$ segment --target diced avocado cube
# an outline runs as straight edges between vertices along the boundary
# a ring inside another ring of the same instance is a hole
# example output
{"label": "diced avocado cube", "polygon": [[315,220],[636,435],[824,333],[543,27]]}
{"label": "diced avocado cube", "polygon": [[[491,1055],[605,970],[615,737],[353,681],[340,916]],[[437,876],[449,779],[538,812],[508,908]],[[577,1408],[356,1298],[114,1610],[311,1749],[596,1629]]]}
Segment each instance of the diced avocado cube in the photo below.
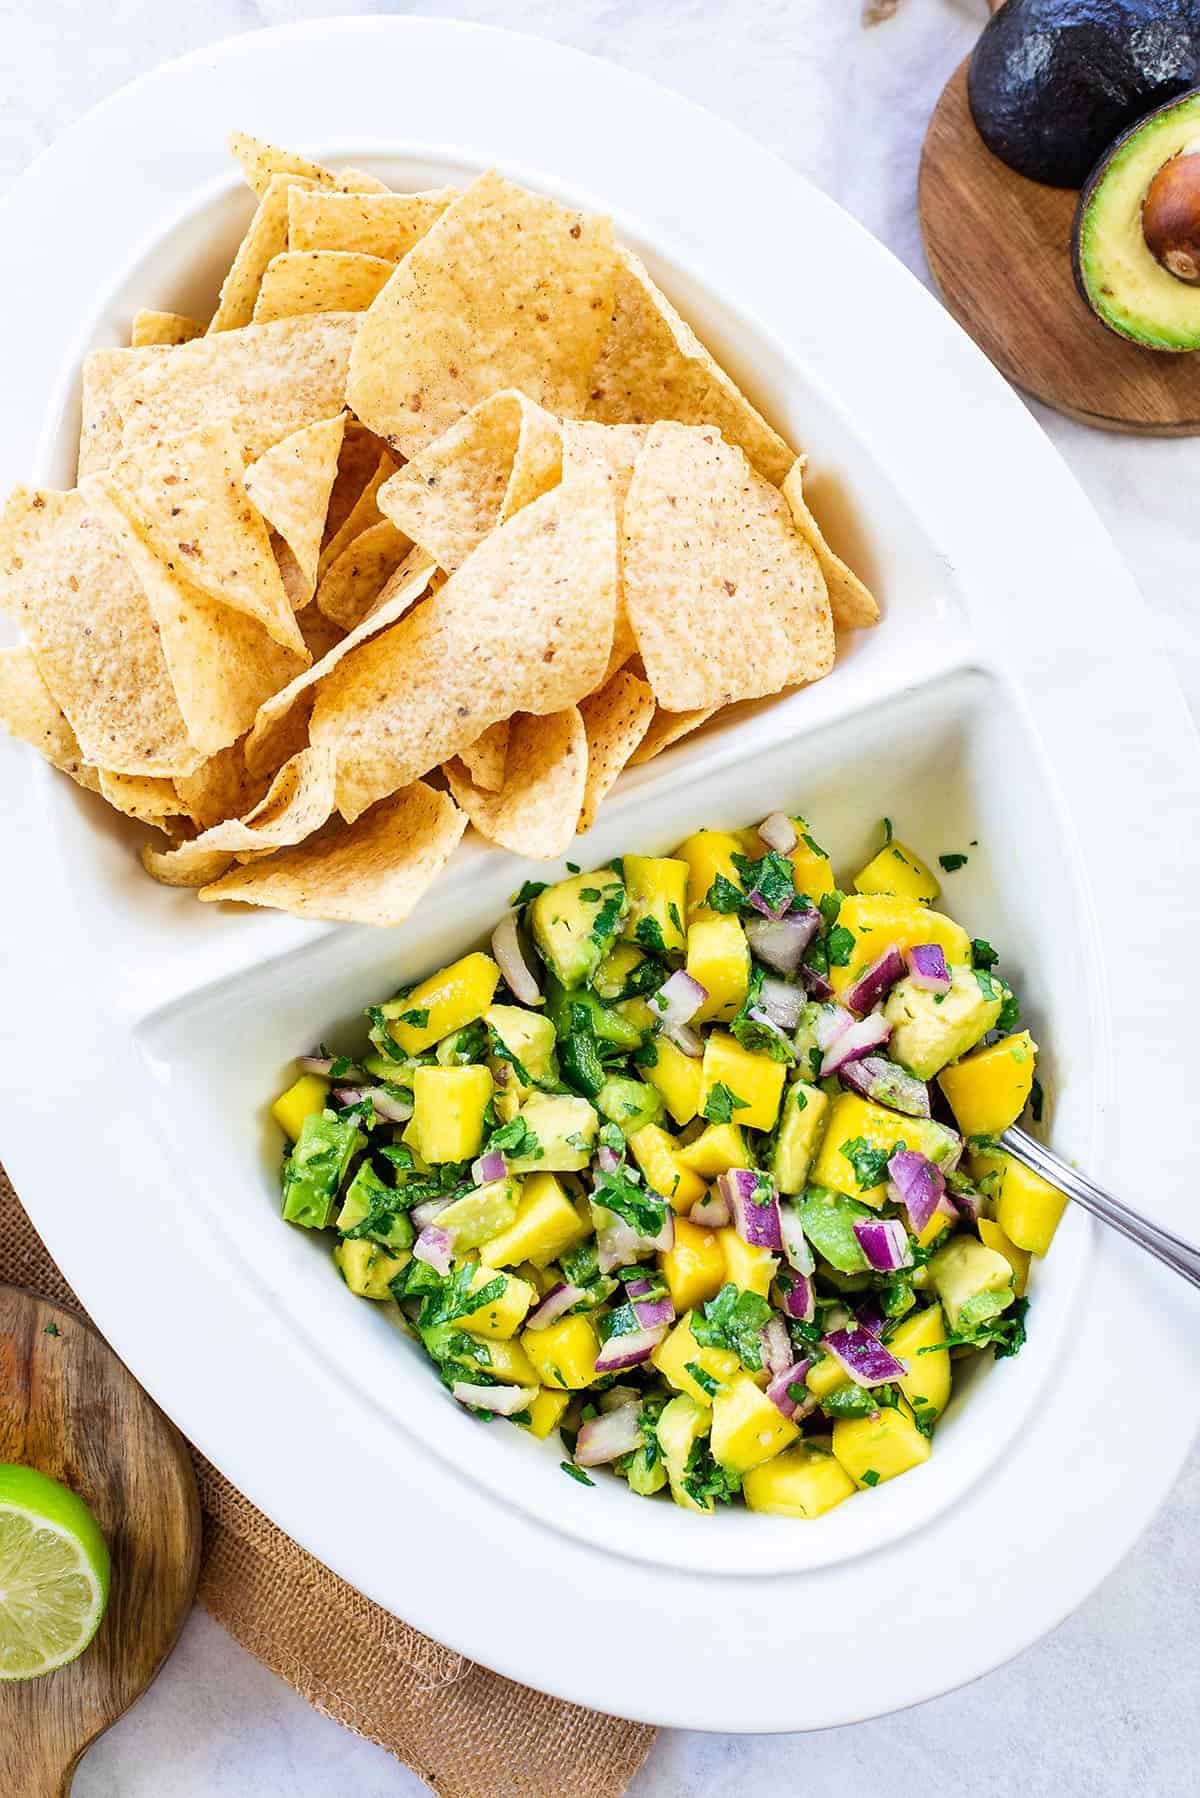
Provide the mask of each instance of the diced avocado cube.
{"label": "diced avocado cube", "polygon": [[772,1170],[776,1185],[782,1193],[797,1194],[803,1190],[830,1103],[826,1095],[818,1088],[802,1080],[797,1080],[787,1090],[784,1097],[772,1158]]}
{"label": "diced avocado cube", "polygon": [[545,965],[568,990],[588,983],[617,938],[627,908],[624,882],[611,870],[604,869],[582,874],[548,887],[531,902],[527,914],[534,941]]}
{"label": "diced avocado cube", "polygon": [[406,1057],[395,1058],[383,1053],[373,1053],[362,1057],[362,1067],[378,1080],[410,1088],[414,1069],[420,1064]]}
{"label": "diced avocado cube", "polygon": [[926,1081],[977,1043],[996,1024],[1007,990],[996,978],[961,965],[950,968],[951,988],[943,995],[920,988],[907,976],[892,989],[883,1014],[893,1027],[888,1046],[889,1055]]}
{"label": "diced avocado cube", "polygon": [[687,942],[685,920],[689,871],[689,864],[684,860],[628,854],[622,859],[628,903],[628,909],[622,932],[623,938],[658,956],[684,954]]}
{"label": "diced avocado cube", "polygon": [[[642,1042],[643,1030],[614,1005],[606,1005],[592,991],[579,989],[569,991],[549,972],[545,983],[546,1015],[553,1023],[559,1042],[563,1040],[579,1027],[578,1008],[583,1008],[587,1014],[585,1025],[597,1038],[621,1048],[634,1049]],[[653,1014],[649,1014],[651,1026],[656,1021]]]}
{"label": "diced avocado cube", "polygon": [[592,985],[596,993],[603,999],[610,1002],[622,999],[636,970],[645,962],[646,956],[634,943],[618,942],[604,959],[593,978]]}
{"label": "diced avocado cube", "polygon": [[359,1238],[367,1238],[389,1248],[398,1250],[410,1247],[414,1239],[414,1230],[407,1212],[400,1208],[400,1194],[378,1177],[369,1160],[364,1159],[346,1190],[341,1208],[335,1221],[337,1229],[345,1236],[353,1233]]}
{"label": "diced avocado cube", "polygon": [[524,1101],[517,1115],[536,1139],[537,1150],[510,1159],[510,1169],[513,1173],[578,1171],[586,1167],[591,1159],[598,1126],[597,1112],[586,1099],[572,1095],[534,1092]]}
{"label": "diced avocado cube", "polygon": [[973,1237],[962,1234],[955,1237],[930,1258],[929,1270],[951,1333],[968,1332],[989,1321],[1008,1307],[1014,1300],[1013,1269],[1005,1257]]}
{"label": "diced avocado cube", "polygon": [[364,1239],[343,1239],[334,1248],[334,1259],[349,1289],[359,1297],[385,1302],[391,1298],[390,1281],[403,1270],[411,1258],[407,1251],[395,1255],[375,1242]]}
{"label": "diced avocado cube", "polygon": [[282,1213],[285,1220],[309,1228],[322,1229],[328,1225],[336,1196],[353,1156],[365,1146],[366,1138],[353,1121],[336,1119],[323,1113],[310,1113],[304,1120],[299,1137],[284,1167]]}
{"label": "diced avocado cube", "polygon": [[627,1137],[648,1124],[655,1123],[662,1117],[664,1108],[661,1094],[641,1080],[620,1076],[608,1076],[596,1097],[596,1106],[602,1115],[619,1126]]}
{"label": "diced avocado cube", "polygon": [[[484,1013],[484,1022],[534,1085],[555,1085],[560,1074],[555,1051],[556,1037],[553,1020],[544,1013],[516,1006],[493,1005]],[[509,1089],[516,1083],[524,1094],[529,1088],[511,1061],[493,1052],[489,1057],[489,1066],[497,1083]],[[500,1078],[501,1067],[509,1068],[508,1077]]]}
{"label": "diced avocado cube", "polygon": [[[591,1234],[590,1218],[585,1220],[572,1203],[554,1173],[532,1173],[525,1180],[516,1215],[511,1225],[484,1246],[479,1257],[485,1267],[516,1266],[529,1262],[536,1269],[541,1269],[579,1244]],[[595,1273],[593,1248],[591,1274]],[[567,1271],[567,1279],[575,1277]]]}
{"label": "diced avocado cube", "polygon": [[631,1491],[641,1496],[652,1496],[667,1484],[667,1472],[661,1456],[656,1446],[644,1445],[628,1457],[625,1474]]}
{"label": "diced avocado cube", "polygon": [[812,1246],[833,1268],[848,1274],[863,1272],[868,1266],[853,1228],[854,1222],[874,1215],[869,1208],[841,1194],[817,1187],[810,1187],[797,1205],[797,1212],[805,1235]]}
{"label": "diced avocado cube", "polygon": [[457,1256],[470,1249],[478,1248],[507,1229],[516,1216],[520,1194],[520,1182],[512,1179],[502,1179],[475,1188],[445,1208],[437,1217],[437,1226],[450,1232],[453,1242],[453,1252]]}
{"label": "diced avocado cube", "polygon": [[667,1404],[659,1418],[657,1434],[673,1497],[681,1507],[709,1515],[714,1510],[713,1499],[706,1497],[700,1502],[687,1491],[684,1482],[688,1461],[695,1444],[708,1434],[712,1412],[705,1406],[701,1406],[685,1393],[680,1393]]}

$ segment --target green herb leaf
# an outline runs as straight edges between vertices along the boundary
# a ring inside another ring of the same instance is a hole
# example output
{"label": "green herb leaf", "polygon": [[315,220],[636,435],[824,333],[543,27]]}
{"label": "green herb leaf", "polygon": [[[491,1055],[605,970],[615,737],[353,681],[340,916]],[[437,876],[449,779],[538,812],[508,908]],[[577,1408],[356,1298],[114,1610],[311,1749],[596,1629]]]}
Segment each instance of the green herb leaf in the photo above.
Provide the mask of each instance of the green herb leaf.
{"label": "green herb leaf", "polygon": [[954,852],[946,854],[939,854],[938,860],[941,867],[946,873],[953,872],[966,865],[969,859],[967,855],[963,853]]}
{"label": "green herb leaf", "polygon": [[749,1108],[749,1103],[738,1096],[723,1082],[717,1082],[708,1095],[703,1108],[703,1116],[710,1122],[719,1124],[732,1122],[734,1110]]}

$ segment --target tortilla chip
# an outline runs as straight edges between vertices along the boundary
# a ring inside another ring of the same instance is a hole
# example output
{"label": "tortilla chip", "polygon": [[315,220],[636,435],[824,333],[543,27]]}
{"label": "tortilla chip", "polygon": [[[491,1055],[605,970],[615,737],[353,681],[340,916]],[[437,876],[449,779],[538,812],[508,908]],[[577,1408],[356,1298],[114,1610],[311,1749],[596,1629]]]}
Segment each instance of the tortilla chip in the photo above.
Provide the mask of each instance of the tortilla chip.
{"label": "tortilla chip", "polygon": [[142,586],[96,509],[77,491],[64,493],[17,488],[9,499],[0,527],[0,602],[27,635],[45,685],[68,720],[85,762],[119,772],[169,776],[190,771],[202,757],[198,746],[192,742],[174,690],[155,618]]}
{"label": "tortilla chip", "polygon": [[98,787],[103,798],[117,810],[145,824],[163,827],[166,820],[179,818],[187,815],[173,782],[163,777],[120,774],[101,769],[98,773]]}
{"label": "tortilla chip", "polygon": [[502,719],[486,729],[474,743],[463,748],[458,757],[475,786],[487,792],[497,792],[503,787],[510,732],[510,720]]}
{"label": "tortilla chip", "polygon": [[246,743],[246,761],[252,772],[259,773],[276,769],[284,759],[304,745],[318,684],[324,680],[350,652],[393,624],[425,593],[433,566],[427,559],[423,564],[394,577],[373,613],[328,649],[326,655],[263,703]]}
{"label": "tortilla chip", "polygon": [[136,369],[162,355],[162,348],[96,350],[85,355],[81,384],[81,424],[77,471],[78,478],[106,467],[120,448],[124,423],[119,397]]}
{"label": "tortilla chip", "polygon": [[293,188],[289,206],[288,248],[293,251],[347,251],[382,258],[393,263],[400,261],[460,194],[454,187],[410,194],[345,194],[316,189]]}
{"label": "tortilla chip", "polygon": [[705,708],[682,712],[672,712],[660,707],[656,712],[638,748],[630,758],[629,766],[637,766],[648,762],[676,742],[698,729],[714,715],[717,708]]}
{"label": "tortilla chip", "polygon": [[659,704],[673,711],[700,709],[772,693],[825,675],[833,665],[834,635],[825,583],[814,553],[795,531],[788,505],[776,488],[752,470],[743,451],[726,443],[715,429],[662,422],[652,427],[636,467],[626,501],[623,574],[627,607],[647,676]]}
{"label": "tortilla chip", "polygon": [[335,533],[326,535],[319,559],[319,579],[341,557],[348,547],[370,527],[381,522],[383,517],[378,504],[378,495],[383,485],[396,471],[396,462],[385,449],[379,456],[374,473],[361,490],[355,502]]}
{"label": "tortilla chip", "polygon": [[[595,462],[608,480],[616,511],[619,565],[623,552],[625,501],[635,465],[648,433],[648,427],[643,425],[613,425],[567,420],[562,425],[563,479],[569,479],[590,462]],[[623,577],[619,580],[613,644],[606,681],[635,654],[637,647],[625,600]]]}
{"label": "tortilla chip", "polygon": [[390,277],[395,265],[387,260],[350,252],[335,251],[285,252],[276,254],[266,267],[253,311],[254,322],[267,322],[279,318],[333,312],[365,312]]}
{"label": "tortilla chip", "polygon": [[590,829],[601,803],[643,739],[655,713],[655,701],[649,684],[630,673],[619,671],[600,689],[580,702],[579,707],[587,737],[587,777],[578,829],[582,832]]}
{"label": "tortilla chip", "polygon": [[205,424],[231,424],[245,462],[255,461],[270,447],[307,425],[341,411],[349,353],[359,314],[321,314],[213,333],[177,348],[93,352],[85,361],[85,401],[94,358],[104,359],[91,375],[91,406],[85,409],[85,427],[90,431],[81,448],[81,472],[94,472],[111,461],[112,412],[121,420],[121,447],[128,449]]}
{"label": "tortilla chip", "polygon": [[303,842],[325,823],[334,809],[335,771],[332,759],[321,751],[305,749],[285,763],[276,775],[266,795],[242,818],[229,818],[213,825],[198,836],[167,851],[142,850],[142,862],[148,873],[164,884],[179,886],[204,886],[224,872],[233,856],[253,856]]}
{"label": "tortilla chip", "polygon": [[200,593],[257,621],[279,645],[303,659],[307,654],[271,546],[266,524],[246,493],[244,467],[235,435],[229,424],[204,426],[140,445],[137,451],[118,455],[103,478],[108,495],[121,508],[136,533],[169,572],[177,572]]}
{"label": "tortilla chip", "polygon": [[205,327],[199,321],[173,312],[142,309],[134,315],[131,332],[131,347],[140,348],[153,346],[172,347],[188,342],[204,333]]}
{"label": "tortilla chip", "polygon": [[127,501],[107,473],[88,477],[84,498],[97,508],[141,586],[158,629],[175,696],[193,745],[207,756],[227,747],[250,728],[263,701],[294,677],[306,659],[281,647],[258,620],[220,601],[194,584],[181,567],[171,568],[155,554],[127,514]]}
{"label": "tortilla chip", "polygon": [[175,788],[182,807],[203,831],[228,818],[241,817],[264,797],[269,783],[265,776],[252,775],[246,767],[243,742],[239,741],[203,761],[192,774],[176,778]]}
{"label": "tortilla chip", "polygon": [[803,493],[803,476],[807,459],[801,456],[796,459],[783,483],[781,491],[791,511],[795,527],[816,556],[827,584],[830,606],[835,624],[848,628],[866,627],[876,623],[880,615],[879,606],[866,586],[828,545],[815,518],[809,508]]}
{"label": "tortilla chip", "polygon": [[558,421],[518,391],[508,389],[481,402],[391,478],[379,492],[378,503],[383,514],[449,572],[456,570],[491,530],[559,482],[562,473],[561,437]]}
{"label": "tortilla chip", "polygon": [[381,454],[385,452],[385,445],[350,414],[346,414],[346,425],[338,461],[337,473],[326,514],[323,542],[329,542],[342,527],[367,484],[378,471]]}
{"label": "tortilla chip", "polygon": [[385,184],[374,177],[354,169],[346,169],[335,173],[297,154],[280,148],[242,132],[232,132],[228,140],[230,149],[240,165],[246,180],[260,199],[266,194],[273,176],[284,175],[302,179],[322,187],[351,191],[389,192]]}
{"label": "tortilla chip", "polygon": [[613,323],[594,367],[587,417],[608,423],[649,423],[662,420],[715,425],[730,442],[740,446],[760,473],[775,484],[783,481],[795,454],[749,402],[653,282],[641,261],[630,250],[619,248]]}
{"label": "tortilla chip", "polygon": [[244,326],[257,319],[257,302],[266,272],[273,260],[286,251],[288,231],[288,196],[292,187],[305,178],[293,174],[279,173],[271,177],[222,285],[217,308],[208,328],[210,334]]}
{"label": "tortilla chip", "polygon": [[517,387],[555,414],[579,414],[591,389],[590,375],[612,315],[615,261],[611,225],[527,192],[490,171],[477,179],[409,252],[363,319],[360,340],[351,360],[346,398],[358,417],[410,457],[421,451],[480,400],[503,388]]}
{"label": "tortilla chip", "polygon": [[99,789],[96,771],[84,763],[74,731],[44,682],[32,650],[24,645],[0,649],[0,725],[16,738],[36,749],[51,765],[92,790]]}
{"label": "tortilla chip", "polygon": [[309,604],[297,617],[307,647],[314,663],[319,662],[334,646],[342,641],[347,633],[333,621],[325,617],[314,604]]}
{"label": "tortilla chip", "polygon": [[289,585],[285,568],[280,566],[294,609],[311,601],[316,585],[319,554],[330,497],[336,480],[347,415],[341,413],[306,427],[271,448],[245,471],[244,487],[254,505],[281,539],[295,567],[299,580]]}
{"label": "tortilla chip", "polygon": [[562,855],[570,845],[579,820],[588,768],[587,741],[579,709],[573,706],[549,716],[517,715],[511,722],[504,786],[497,794],[474,786],[461,760],[450,760],[444,770],[452,794],[478,831],[490,841],[528,858],[546,860]]}
{"label": "tortilla chip", "polygon": [[315,603],[322,614],[345,630],[351,630],[365,618],[385,586],[408,554],[413,545],[389,522],[383,518],[354,539],[324,574],[317,589]]}
{"label": "tortilla chip", "polygon": [[233,899],[313,918],[396,926],[408,915],[444,867],[463,834],[467,821],[449,796],[419,781],[381,803],[350,826],[331,824],[317,836],[294,848],[284,849],[258,863],[237,868],[200,892],[202,901]]}
{"label": "tortilla chip", "polygon": [[342,660],[321,686],[311,720],[310,739],[338,755],[338,809],[350,821],[378,799],[455,756],[490,725],[518,710],[544,716],[573,705],[600,683],[611,649],[616,577],[615,523],[609,489],[598,479],[584,478],[553,489],[494,531],[426,603]]}

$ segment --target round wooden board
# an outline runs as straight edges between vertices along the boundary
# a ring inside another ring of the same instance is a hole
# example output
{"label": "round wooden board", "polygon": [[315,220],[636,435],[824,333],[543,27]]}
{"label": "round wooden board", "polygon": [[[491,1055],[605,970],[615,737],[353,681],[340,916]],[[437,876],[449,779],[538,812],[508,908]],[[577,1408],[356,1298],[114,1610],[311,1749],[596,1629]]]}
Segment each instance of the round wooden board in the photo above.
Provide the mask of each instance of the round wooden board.
{"label": "round wooden board", "polygon": [[1077,194],[1034,183],[1008,169],[983,146],[968,109],[965,62],[947,84],[927,130],[920,171],[919,212],[926,257],[948,309],[1007,378],[1033,397],[1082,422],[1109,430],[1150,435],[1200,434],[1200,353],[1174,354],[1141,349],[1108,331],[1089,311],[1075,289],[1071,263],[1071,238]]}
{"label": "round wooden board", "polygon": [[0,1460],[27,1464],[72,1486],[92,1508],[109,1545],[113,1566],[108,1609],[97,1636],[79,1660],[49,1675],[24,1683],[0,1684],[0,1792],[7,1798],[52,1798],[67,1792],[83,1749],[117,1719],[151,1683],[177,1638],[194,1598],[199,1571],[201,1524],[196,1482],[185,1442],[97,1333],[75,1316],[12,1286],[0,1285]]}

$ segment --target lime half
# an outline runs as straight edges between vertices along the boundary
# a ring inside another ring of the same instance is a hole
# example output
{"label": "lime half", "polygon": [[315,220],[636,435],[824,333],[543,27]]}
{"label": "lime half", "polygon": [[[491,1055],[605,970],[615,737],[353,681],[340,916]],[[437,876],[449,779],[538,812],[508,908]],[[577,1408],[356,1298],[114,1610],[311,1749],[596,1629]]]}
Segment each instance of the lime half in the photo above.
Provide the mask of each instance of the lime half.
{"label": "lime half", "polygon": [[0,1681],[28,1679],[51,1671],[75,1659],[88,1646],[101,1622],[108,1598],[110,1571],[109,1552],[92,1512],[71,1489],[28,1467],[0,1463]]}

